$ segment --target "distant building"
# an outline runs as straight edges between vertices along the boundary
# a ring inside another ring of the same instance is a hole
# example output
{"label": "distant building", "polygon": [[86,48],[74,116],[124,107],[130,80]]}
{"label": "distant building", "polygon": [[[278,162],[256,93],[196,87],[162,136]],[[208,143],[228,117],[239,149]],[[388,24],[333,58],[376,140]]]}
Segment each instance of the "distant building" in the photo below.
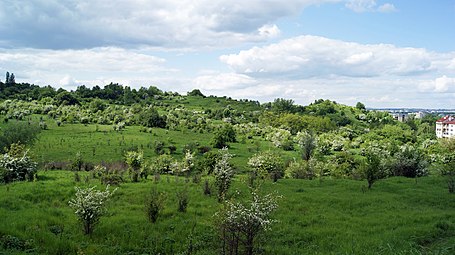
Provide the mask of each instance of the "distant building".
{"label": "distant building", "polygon": [[400,122],[404,122],[408,120],[409,116],[408,113],[393,113],[392,115],[394,119],[400,121]]}
{"label": "distant building", "polygon": [[436,121],[436,136],[439,138],[450,138],[455,137],[455,117],[448,115]]}
{"label": "distant building", "polygon": [[417,119],[421,119],[427,115],[427,113],[425,112],[420,111],[415,113],[414,112],[414,117]]}

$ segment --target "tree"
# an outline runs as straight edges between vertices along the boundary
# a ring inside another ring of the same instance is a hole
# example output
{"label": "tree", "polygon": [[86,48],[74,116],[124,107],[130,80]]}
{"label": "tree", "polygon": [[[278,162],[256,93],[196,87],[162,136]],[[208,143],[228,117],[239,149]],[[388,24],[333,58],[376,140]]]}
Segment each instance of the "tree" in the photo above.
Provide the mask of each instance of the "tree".
{"label": "tree", "polygon": [[142,125],[146,127],[151,127],[149,128],[156,127],[162,128],[166,127],[166,116],[161,116],[156,109],[152,108],[149,108],[142,112],[139,116],[139,120]]}
{"label": "tree", "polygon": [[58,93],[55,98],[55,102],[59,105],[80,105],[80,103],[78,99],[71,93],[67,91],[62,91]]}
{"label": "tree", "polygon": [[9,82],[10,77],[10,73],[7,71],[6,73],[5,84],[8,84]]}
{"label": "tree", "polygon": [[14,72],[13,74],[12,72],[9,78],[8,83],[9,84],[15,84],[16,83],[15,78]]}
{"label": "tree", "polygon": [[109,192],[109,186],[107,186],[105,192],[101,191],[95,190],[95,187],[84,189],[76,187],[76,197],[69,201],[69,206],[73,208],[79,220],[83,225],[84,234],[92,234],[94,226],[98,223],[102,215],[106,212],[105,205],[108,200],[114,193],[117,189]]}
{"label": "tree", "polygon": [[428,164],[424,157],[423,153],[419,149],[412,145],[403,145],[398,152],[394,155],[394,159],[391,165],[392,171],[395,176],[403,176],[413,178],[423,176],[427,174],[427,166]]}
{"label": "tree", "polygon": [[188,96],[199,96],[205,98],[205,95],[198,89],[193,89],[192,91],[187,93]]}
{"label": "tree", "polygon": [[231,124],[225,124],[224,126],[216,131],[212,140],[212,143],[213,147],[221,149],[225,147],[228,147],[228,143],[231,142],[236,142],[236,134]]}
{"label": "tree", "polygon": [[281,113],[292,113],[296,110],[295,109],[294,101],[291,99],[276,98],[278,99],[275,99],[272,105],[272,109],[274,112]]}
{"label": "tree", "polygon": [[357,102],[356,107],[358,109],[363,111],[367,109],[366,108],[364,104],[360,102]]}
{"label": "tree", "polygon": [[299,148],[301,149],[302,153],[302,159],[308,161],[311,157],[317,145],[317,142],[316,137],[313,133],[309,133],[304,131],[305,132],[298,132],[295,138],[295,141]]}
{"label": "tree", "polygon": [[12,122],[10,121],[7,125],[0,130],[0,152],[5,152],[7,148],[8,148],[14,143],[20,143],[26,145],[32,145],[37,138],[38,135],[41,130],[39,126],[33,123],[21,122],[22,121]]}
{"label": "tree", "polygon": [[361,172],[368,183],[368,189],[371,189],[373,183],[380,179],[387,177],[385,166],[385,161],[388,157],[388,152],[384,150],[379,146],[376,146],[376,144],[371,144],[367,148],[365,152],[365,160],[361,166]]}

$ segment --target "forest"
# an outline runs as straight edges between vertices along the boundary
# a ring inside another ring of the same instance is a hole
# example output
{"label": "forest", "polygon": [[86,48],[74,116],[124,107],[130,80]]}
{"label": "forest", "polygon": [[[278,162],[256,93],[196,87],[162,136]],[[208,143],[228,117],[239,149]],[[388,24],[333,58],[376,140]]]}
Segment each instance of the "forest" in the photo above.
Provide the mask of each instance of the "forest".
{"label": "forest", "polygon": [[11,254],[453,254],[455,250],[455,139],[436,139],[434,122],[442,116],[434,114],[399,122],[387,112],[372,110],[359,101],[354,107],[326,99],[320,99],[304,106],[296,104],[292,99],[277,98],[272,102],[262,103],[253,100],[204,95],[198,88],[183,94],[163,91],[155,86],[136,89],[113,83],[100,87],[79,86],[75,91],[15,82],[8,72],[6,81],[0,85],[0,253]]}

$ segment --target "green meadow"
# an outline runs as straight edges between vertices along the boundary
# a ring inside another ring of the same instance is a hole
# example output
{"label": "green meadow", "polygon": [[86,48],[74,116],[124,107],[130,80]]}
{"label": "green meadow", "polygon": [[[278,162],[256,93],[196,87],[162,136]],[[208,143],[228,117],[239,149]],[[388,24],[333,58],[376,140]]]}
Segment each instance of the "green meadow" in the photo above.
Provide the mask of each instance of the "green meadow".
{"label": "green meadow", "polygon": [[[220,254],[220,245],[213,224],[213,216],[221,207],[215,196],[203,195],[201,183],[194,183],[182,177],[162,175],[158,183],[151,179],[138,183],[122,183],[109,203],[107,212],[91,235],[84,235],[75,215],[67,202],[75,194],[74,186],[89,187],[95,185],[103,189],[98,180],[91,178],[90,172],[81,172],[81,182],[75,183],[72,171],[39,171],[39,180],[34,182],[19,182],[0,186],[0,235],[3,239],[12,238],[9,249],[0,250],[1,254]],[[372,190],[364,191],[364,181],[332,179],[306,180],[284,179],[274,183],[268,181],[263,184],[262,193],[276,192],[280,197],[278,210],[272,215],[277,221],[272,228],[261,236],[260,252],[264,254],[453,254],[455,246],[455,201],[453,195],[447,192],[444,179],[436,177],[424,177],[415,180],[401,177],[393,177],[376,183]],[[153,186],[164,192],[166,197],[164,210],[155,223],[147,222],[145,211],[145,198]],[[230,194],[233,200],[249,197],[245,182],[246,176],[240,175],[235,178]],[[178,212],[176,192],[188,188],[189,202],[187,213]],[[16,250],[13,245],[16,241]]]}

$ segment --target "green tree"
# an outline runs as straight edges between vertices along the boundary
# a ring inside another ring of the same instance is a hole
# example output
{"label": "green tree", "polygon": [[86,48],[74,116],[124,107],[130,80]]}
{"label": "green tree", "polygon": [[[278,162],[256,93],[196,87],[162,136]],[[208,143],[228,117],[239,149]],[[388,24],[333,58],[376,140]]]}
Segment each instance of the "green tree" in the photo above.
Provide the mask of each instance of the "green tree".
{"label": "green tree", "polygon": [[212,143],[213,147],[221,149],[225,147],[228,147],[228,143],[232,142],[236,142],[236,134],[234,129],[231,124],[225,124],[225,125],[216,131],[212,140]]}
{"label": "green tree", "polygon": [[366,108],[364,104],[360,102],[357,102],[356,107],[358,109],[364,111],[366,110]]}
{"label": "green tree", "polygon": [[193,89],[192,91],[187,93],[188,96],[199,96],[205,98],[205,95],[198,89]]}
{"label": "green tree", "polygon": [[30,123],[19,121],[10,121],[7,125],[0,129],[0,152],[5,152],[7,148],[8,148],[14,143],[19,143],[27,145],[32,145],[37,138],[38,135],[41,130],[39,126],[34,123]]}
{"label": "green tree", "polygon": [[311,157],[317,145],[317,141],[316,136],[312,133],[307,132],[303,131],[305,132],[300,132],[296,134],[295,141],[296,143],[301,150],[302,154],[302,159],[308,161]]}
{"label": "green tree", "polygon": [[142,112],[139,116],[139,120],[141,124],[142,125],[146,127],[157,127],[162,128],[166,127],[166,116],[161,116],[156,109],[152,108],[149,108]]}

